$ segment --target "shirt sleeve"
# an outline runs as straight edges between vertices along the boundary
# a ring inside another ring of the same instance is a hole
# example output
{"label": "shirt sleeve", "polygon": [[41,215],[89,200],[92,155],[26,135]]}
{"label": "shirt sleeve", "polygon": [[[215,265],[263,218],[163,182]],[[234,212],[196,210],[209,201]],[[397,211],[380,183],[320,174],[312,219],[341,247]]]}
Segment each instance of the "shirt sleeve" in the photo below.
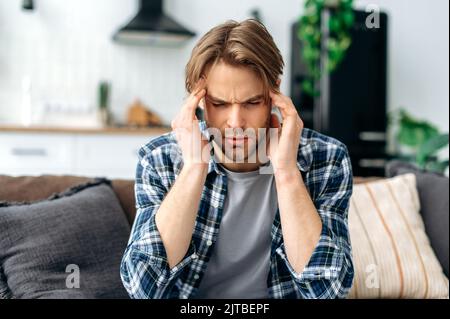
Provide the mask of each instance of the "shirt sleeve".
{"label": "shirt sleeve", "polygon": [[277,252],[283,260],[295,282],[300,293],[303,298],[325,299],[332,298],[345,298],[351,287],[354,275],[354,271],[348,227],[348,208],[353,186],[351,163],[346,147],[344,146],[336,151],[335,158],[330,160],[325,174],[320,174],[323,178],[321,190],[313,201],[322,221],[322,228],[320,238],[309,261],[301,273],[297,273],[288,261],[284,244],[277,248]]}
{"label": "shirt sleeve", "polygon": [[142,299],[158,299],[169,298],[176,280],[183,269],[191,260],[196,258],[195,247],[192,242],[183,260],[170,270],[167,258],[166,251],[155,221],[155,215],[168,191],[167,187],[163,183],[160,176],[155,168],[159,162],[163,163],[162,158],[147,156],[142,148],[139,153],[139,160],[136,172],[135,192],[137,212],[128,244],[121,262],[120,273],[123,284],[131,298]]}

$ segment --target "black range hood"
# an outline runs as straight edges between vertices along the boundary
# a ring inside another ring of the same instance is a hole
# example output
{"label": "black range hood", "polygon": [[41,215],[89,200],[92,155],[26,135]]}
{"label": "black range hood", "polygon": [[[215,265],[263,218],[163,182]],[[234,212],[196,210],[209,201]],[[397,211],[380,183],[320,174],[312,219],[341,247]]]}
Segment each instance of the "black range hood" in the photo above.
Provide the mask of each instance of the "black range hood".
{"label": "black range hood", "polygon": [[136,16],[126,25],[117,31],[113,38],[116,42],[124,44],[137,45],[177,46],[196,35],[178,23],[170,17],[164,14],[163,9],[163,0],[139,0],[140,4],[139,10]]}

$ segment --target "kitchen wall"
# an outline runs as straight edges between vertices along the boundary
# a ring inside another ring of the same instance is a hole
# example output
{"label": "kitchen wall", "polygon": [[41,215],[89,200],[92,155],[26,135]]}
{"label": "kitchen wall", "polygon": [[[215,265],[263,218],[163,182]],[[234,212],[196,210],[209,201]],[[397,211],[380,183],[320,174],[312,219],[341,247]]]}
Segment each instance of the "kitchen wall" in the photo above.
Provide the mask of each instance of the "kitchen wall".
{"label": "kitchen wall", "polygon": [[[137,97],[157,112],[169,123],[180,107],[184,96],[184,68],[196,40],[213,26],[229,19],[241,20],[250,16],[251,9],[260,8],[263,19],[286,60],[286,69],[282,85],[282,91],[289,95],[290,41],[290,27],[301,12],[303,0],[235,0],[221,1],[195,0],[165,0],[166,11],[187,27],[199,35],[181,48],[171,49],[123,46],[112,42],[111,37],[115,30],[135,14],[138,1],[122,0],[35,0],[37,8],[33,13],[23,12],[18,1],[0,1],[0,122],[19,122],[21,117],[22,89],[23,79],[29,75],[32,85],[32,102],[35,110],[45,101],[63,101],[78,105],[96,105],[96,88],[100,79],[112,82],[112,97],[111,104],[115,117],[123,122],[127,106]],[[416,115],[435,122],[443,130],[448,131],[449,96],[448,89],[448,0],[377,0],[370,1],[358,0],[355,4],[362,9],[369,3],[378,5],[389,13],[391,26],[389,37],[390,54],[389,83],[389,108],[403,106]]]}

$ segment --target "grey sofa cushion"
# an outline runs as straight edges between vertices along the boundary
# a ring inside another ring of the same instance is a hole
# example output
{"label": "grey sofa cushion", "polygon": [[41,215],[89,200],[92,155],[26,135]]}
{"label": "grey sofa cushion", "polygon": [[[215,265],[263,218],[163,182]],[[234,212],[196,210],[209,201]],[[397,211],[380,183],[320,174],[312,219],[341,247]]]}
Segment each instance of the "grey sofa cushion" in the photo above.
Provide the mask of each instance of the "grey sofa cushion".
{"label": "grey sofa cushion", "polygon": [[64,193],[56,194],[46,200],[30,203],[0,203],[0,271],[6,280],[0,287],[4,296],[16,298],[40,298],[61,299],[84,298],[129,298],[121,282],[119,270],[121,258],[126,246],[130,230],[127,220],[109,181],[105,180],[97,180],[70,189]]}
{"label": "grey sofa cushion", "polygon": [[412,164],[406,163],[399,161],[392,161],[387,164],[386,171],[387,178],[408,173],[413,173],[416,175],[417,185],[421,207],[421,213],[425,226],[426,232],[437,257],[447,277],[449,276],[449,178],[442,175],[423,171]]}
{"label": "grey sofa cushion", "polygon": [[3,271],[1,267],[0,268],[0,299],[8,299],[12,298],[11,292],[10,292],[9,288],[6,283],[6,279],[3,273]]}

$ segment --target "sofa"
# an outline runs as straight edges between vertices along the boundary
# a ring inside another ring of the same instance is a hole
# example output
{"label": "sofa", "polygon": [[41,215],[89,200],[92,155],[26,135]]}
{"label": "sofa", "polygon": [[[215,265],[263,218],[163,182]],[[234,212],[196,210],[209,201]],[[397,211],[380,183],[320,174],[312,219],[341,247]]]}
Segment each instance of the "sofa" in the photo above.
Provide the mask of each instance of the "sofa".
{"label": "sofa", "polygon": [[[8,239],[0,239],[0,281],[0,298],[62,298],[66,299],[79,298],[129,298],[120,281],[119,271],[121,256],[125,248],[135,215],[134,182],[130,180],[116,180],[96,179],[72,176],[28,176],[16,177],[0,175],[0,233],[7,234]],[[412,289],[411,295],[405,295],[406,288],[401,287],[402,293],[397,297],[398,287],[379,287],[376,294],[364,294],[363,289],[355,284],[355,289],[348,297],[353,298],[421,298],[416,288]],[[448,270],[448,210],[447,212],[447,234],[441,240],[447,241],[447,265],[435,265],[436,272],[433,276],[444,279],[437,295],[429,295],[431,298],[448,298],[448,280],[443,272],[444,267]],[[355,283],[359,280],[363,285],[367,286],[368,279],[363,277],[369,266],[357,264],[362,269],[359,275],[355,270]],[[355,186],[376,183],[379,179],[354,178]],[[360,239],[352,237],[353,245],[359,245]],[[427,282],[426,290],[430,293],[430,282]],[[402,280],[402,286],[408,280],[405,276]],[[393,280],[387,277],[385,286]],[[91,206],[82,206],[89,202]],[[442,249],[442,242],[438,250]]]}
{"label": "sofa", "polygon": [[0,238],[0,298],[39,299],[119,299],[128,298],[119,275],[119,265],[127,243],[135,213],[134,202],[134,182],[130,180],[110,180],[71,176],[48,176],[22,177],[0,176],[0,232],[5,235]]}

